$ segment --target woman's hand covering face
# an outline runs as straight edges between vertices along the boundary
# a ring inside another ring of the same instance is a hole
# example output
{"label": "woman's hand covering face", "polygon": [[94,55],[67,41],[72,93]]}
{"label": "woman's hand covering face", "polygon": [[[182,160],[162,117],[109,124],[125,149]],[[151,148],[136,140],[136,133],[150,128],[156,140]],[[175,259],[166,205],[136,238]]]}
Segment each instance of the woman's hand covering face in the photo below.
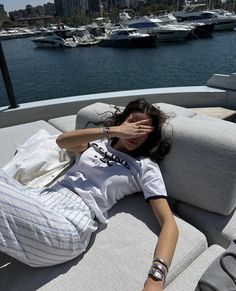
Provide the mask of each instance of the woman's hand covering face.
{"label": "woman's hand covering face", "polygon": [[148,134],[154,130],[153,126],[151,126],[152,122],[151,119],[143,119],[135,121],[138,113],[134,113],[136,114],[131,114],[119,127],[119,138],[124,139],[136,138],[139,137],[148,135]]}

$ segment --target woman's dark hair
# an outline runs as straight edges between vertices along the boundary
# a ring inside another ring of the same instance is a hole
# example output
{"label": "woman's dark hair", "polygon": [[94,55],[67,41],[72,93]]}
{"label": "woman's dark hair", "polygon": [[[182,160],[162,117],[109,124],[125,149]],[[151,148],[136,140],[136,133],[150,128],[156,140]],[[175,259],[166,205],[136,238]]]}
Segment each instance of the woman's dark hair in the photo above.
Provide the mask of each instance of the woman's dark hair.
{"label": "woman's dark hair", "polygon": [[[147,140],[138,148],[131,152],[129,154],[136,157],[139,156],[149,157],[157,161],[161,160],[169,151],[170,147],[170,143],[167,139],[163,139],[162,130],[163,126],[168,118],[168,116],[162,112],[159,108],[154,106],[148,102],[144,99],[137,99],[130,102],[125,108],[122,112],[116,106],[116,112],[110,117],[109,117],[103,122],[105,126],[114,126],[122,124],[126,120],[130,114],[134,112],[138,112],[147,114],[151,118],[154,129],[148,136]],[[119,138],[113,138],[112,145],[116,144]]]}

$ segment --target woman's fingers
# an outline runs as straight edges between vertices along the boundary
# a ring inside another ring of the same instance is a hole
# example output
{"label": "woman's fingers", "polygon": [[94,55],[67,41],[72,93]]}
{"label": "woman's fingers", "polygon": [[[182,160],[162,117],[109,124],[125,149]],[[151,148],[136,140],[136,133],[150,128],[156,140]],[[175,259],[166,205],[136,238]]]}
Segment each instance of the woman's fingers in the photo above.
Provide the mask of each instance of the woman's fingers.
{"label": "woman's fingers", "polygon": [[147,119],[141,120],[134,122],[132,122],[132,113],[121,126],[121,138],[132,138],[146,135],[153,131],[154,129],[154,127],[150,125],[150,123],[151,119]]}
{"label": "woman's fingers", "polygon": [[149,125],[138,125],[137,128],[139,131],[144,132],[150,132],[154,130],[154,127]]}
{"label": "woman's fingers", "polygon": [[139,129],[137,130],[148,131],[153,131],[154,127],[150,125],[150,119],[144,119],[146,120],[141,120],[134,123],[133,124]]}
{"label": "woman's fingers", "polygon": [[151,119],[143,119],[145,120],[140,120],[133,123],[139,125],[144,125],[150,123],[151,121]]}

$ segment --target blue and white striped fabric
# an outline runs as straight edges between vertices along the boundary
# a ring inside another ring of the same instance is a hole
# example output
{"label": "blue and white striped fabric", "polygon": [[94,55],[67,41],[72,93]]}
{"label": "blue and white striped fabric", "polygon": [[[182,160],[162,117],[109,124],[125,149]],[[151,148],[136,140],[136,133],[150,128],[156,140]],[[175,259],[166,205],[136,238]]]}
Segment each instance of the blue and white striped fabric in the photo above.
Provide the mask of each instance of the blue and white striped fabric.
{"label": "blue and white striped fabric", "polygon": [[10,177],[2,170],[0,170],[0,250],[26,264],[35,267],[53,266],[70,260],[76,257],[86,250],[92,233],[97,229],[97,223],[93,220],[95,215],[77,194],[57,184],[51,188],[35,189],[23,187],[20,183]]}

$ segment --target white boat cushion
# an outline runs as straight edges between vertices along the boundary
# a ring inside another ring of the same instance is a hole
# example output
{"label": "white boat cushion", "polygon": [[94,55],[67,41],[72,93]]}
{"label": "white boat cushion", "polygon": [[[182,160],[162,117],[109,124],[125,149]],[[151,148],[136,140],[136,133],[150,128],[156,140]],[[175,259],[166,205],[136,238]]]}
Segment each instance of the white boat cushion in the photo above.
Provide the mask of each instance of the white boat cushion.
{"label": "white boat cushion", "polygon": [[[77,113],[76,124],[76,128],[84,128],[87,126],[91,127],[102,119],[103,120],[107,117],[116,111],[115,105],[103,103],[102,102],[98,102],[87,106],[83,108]],[[196,115],[196,114],[193,110],[178,106],[165,103],[155,103],[154,106],[159,106],[162,111],[167,114],[171,118],[178,116],[192,117]],[[121,110],[125,108],[121,106],[116,106]],[[88,124],[87,125],[88,122],[92,122]]]}
{"label": "white boat cushion", "polygon": [[188,118],[179,116],[171,120],[173,134],[171,151],[160,164],[161,169],[163,176],[169,195],[176,199],[206,210],[224,215],[230,214],[234,209],[236,205],[236,124],[228,122],[210,122],[203,120],[192,118]]}
{"label": "white boat cushion", "polygon": [[52,125],[59,130],[63,132],[71,131],[75,130],[76,116],[77,115],[71,115],[67,116],[55,118],[48,120],[48,123]]}
{"label": "white boat cushion", "polygon": [[168,291],[194,291],[202,275],[210,265],[217,257],[223,253],[225,249],[217,245],[213,245],[202,253],[191,265],[187,268],[170,284],[163,290]]}
{"label": "white boat cushion", "polygon": [[[107,227],[97,232],[96,237],[92,237],[92,241],[88,250],[84,255],[70,262],[51,268],[44,268],[34,269],[20,263],[9,257],[0,254],[0,274],[1,278],[0,283],[0,290],[26,290],[59,291],[69,290],[72,291],[89,291],[93,290],[100,291],[119,291],[142,290],[143,285],[150,267],[157,239],[156,232],[159,233],[159,227],[153,215],[150,205],[144,202],[142,195],[138,194],[134,194],[121,200],[109,212],[109,222]],[[167,285],[173,280],[207,248],[207,244],[205,236],[191,225],[176,217],[177,224],[179,229],[179,238],[176,250],[168,276]]]}
{"label": "white boat cushion", "polygon": [[221,214],[210,213],[207,211],[195,207],[182,202],[179,202],[175,211],[177,211],[178,215],[193,225],[205,234],[207,238],[209,245],[218,244],[225,248],[227,248],[232,240],[236,240],[236,211],[234,210],[230,215],[226,216],[220,215]]}
{"label": "white boat cushion", "polygon": [[54,134],[58,134],[61,132],[46,122],[44,121],[35,121],[37,122],[32,122],[30,123],[13,126],[4,128],[0,128],[0,140],[2,141],[0,144],[0,153],[1,151],[0,160],[0,167],[2,167],[8,162],[9,162],[14,155],[16,151],[17,148],[24,143],[27,139],[33,135],[41,129],[46,129],[49,133]]}
{"label": "white boat cushion", "polygon": [[[79,110],[77,114],[76,123],[76,129],[79,129],[87,127],[92,127],[96,126],[96,123],[100,122],[100,121],[105,119],[110,116],[116,111],[115,105],[108,104],[100,102],[98,102],[87,106]],[[125,108],[121,106],[117,106],[121,111]]]}
{"label": "white boat cushion", "polygon": [[[211,117],[206,115],[200,114],[198,114],[193,117],[195,119],[202,120],[210,122],[221,122],[225,120],[223,120],[215,117]],[[229,121],[224,121],[227,122]]]}
{"label": "white boat cushion", "polygon": [[183,116],[191,118],[195,116],[197,114],[191,109],[190,109],[183,107],[170,104],[166,103],[157,103],[153,104],[156,106],[156,105],[160,107],[161,110],[165,113],[171,118],[173,118],[177,116]]}
{"label": "white boat cushion", "polygon": [[232,121],[228,120],[227,120],[214,117],[201,114],[198,114],[196,115],[192,118],[199,120],[204,120],[208,122],[224,122],[228,123]]}

